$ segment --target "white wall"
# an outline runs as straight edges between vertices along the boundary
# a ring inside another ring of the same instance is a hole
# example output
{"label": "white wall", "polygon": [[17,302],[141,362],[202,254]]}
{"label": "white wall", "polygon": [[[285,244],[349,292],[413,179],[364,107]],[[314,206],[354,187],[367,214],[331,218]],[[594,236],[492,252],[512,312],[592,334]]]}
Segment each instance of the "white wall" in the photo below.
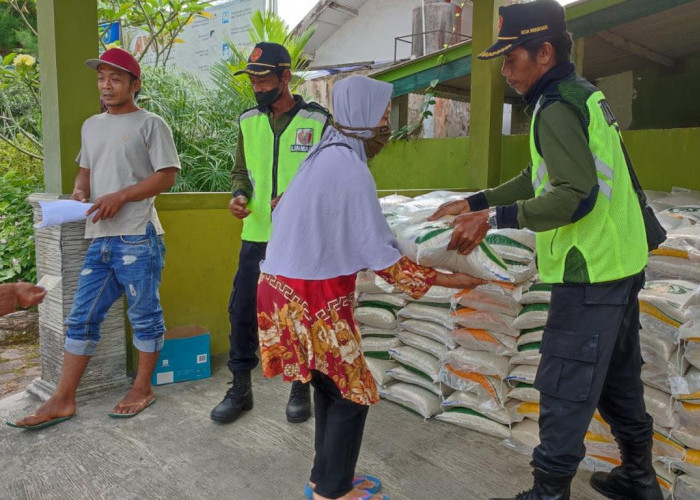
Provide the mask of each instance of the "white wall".
{"label": "white wall", "polygon": [[[412,14],[413,8],[421,5],[421,0],[370,0],[360,7],[358,16],[350,19],[342,26],[337,29],[317,50],[311,66],[322,66],[367,61],[377,61],[394,60],[394,38],[400,36],[411,35],[412,27]],[[410,44],[399,42],[398,47],[397,58],[408,58],[410,54]]]}

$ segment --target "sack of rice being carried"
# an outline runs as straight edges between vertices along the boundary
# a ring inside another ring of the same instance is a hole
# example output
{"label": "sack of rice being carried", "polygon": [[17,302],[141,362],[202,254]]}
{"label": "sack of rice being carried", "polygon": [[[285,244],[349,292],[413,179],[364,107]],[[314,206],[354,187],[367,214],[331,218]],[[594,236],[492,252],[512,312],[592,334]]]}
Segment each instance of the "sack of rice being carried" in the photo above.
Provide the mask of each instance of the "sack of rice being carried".
{"label": "sack of rice being carried", "polygon": [[509,367],[507,358],[494,355],[486,352],[469,350],[459,346],[458,348],[448,352],[442,359],[444,364],[448,364],[457,370],[464,372],[474,372],[486,375],[498,377],[504,380],[508,374]]}
{"label": "sack of rice being carried", "polygon": [[514,317],[517,315],[522,308],[518,300],[522,291],[522,287],[507,283],[499,283],[491,282],[476,287],[472,289],[466,289],[457,293],[455,297],[457,303],[468,308],[478,310],[503,314]]}
{"label": "sack of rice being carried", "polygon": [[455,298],[456,293],[455,289],[437,286],[433,285],[420,299],[411,299],[412,301],[420,303],[444,306],[451,306]]}
{"label": "sack of rice being carried", "polygon": [[503,439],[510,437],[510,427],[496,422],[486,417],[479,413],[469,409],[456,407],[445,410],[443,413],[436,415],[436,419],[456,425],[484,434]]}
{"label": "sack of rice being carried", "polygon": [[528,418],[535,421],[538,421],[540,412],[540,407],[539,403],[532,403],[513,400],[506,403],[506,408],[512,423],[521,422],[523,419]]}
{"label": "sack of rice being carried", "polygon": [[355,319],[358,323],[387,330],[390,329],[395,329],[398,325],[397,314],[393,308],[374,305],[367,305],[363,306],[355,307],[354,315]]}
{"label": "sack of rice being carried", "polygon": [[390,357],[401,364],[415,370],[429,379],[434,382],[439,382],[440,361],[436,357],[409,346],[400,346],[389,350]]}
{"label": "sack of rice being carried", "polygon": [[403,320],[410,319],[433,322],[450,330],[454,328],[455,321],[449,307],[424,304],[416,302],[411,302],[398,312],[399,317]]}
{"label": "sack of rice being carried", "polygon": [[671,395],[654,388],[644,385],[644,399],[647,412],[653,417],[655,425],[669,428],[674,426],[675,422],[675,417],[673,409],[673,399]]}
{"label": "sack of rice being carried", "polygon": [[397,338],[404,344],[432,355],[439,359],[448,352],[448,348],[443,344],[424,336],[400,329],[397,333]]}
{"label": "sack of rice being carried", "polygon": [[510,416],[506,408],[498,405],[493,399],[485,399],[481,398],[475,393],[460,391],[455,391],[446,398],[442,403],[443,409],[447,410],[453,408],[467,408],[501,424],[507,425],[510,424]]}
{"label": "sack of rice being carried", "polygon": [[541,358],[540,347],[541,343],[538,342],[530,344],[525,344],[519,347],[517,353],[511,357],[509,362],[511,366],[524,365],[539,366]]}
{"label": "sack of rice being carried", "polygon": [[449,222],[454,218],[450,217],[436,221],[413,222],[397,226],[395,230],[400,251],[412,261],[425,266],[463,273],[489,281],[501,281],[513,283],[522,283],[534,275],[536,271],[533,261],[527,264],[512,262],[507,263],[499,257],[486,241],[482,241],[479,246],[468,255],[462,255],[454,250],[446,250],[452,235],[453,229]]}
{"label": "sack of rice being carried", "polygon": [[393,380],[392,377],[387,374],[388,371],[398,366],[398,363],[392,360],[384,360],[366,357],[365,360],[376,383],[380,387],[385,386]]}
{"label": "sack of rice being carried", "polygon": [[495,333],[480,329],[461,328],[452,331],[452,337],[456,343],[463,347],[471,350],[484,351],[489,352],[498,356],[510,356],[516,352],[516,338],[503,334]]}
{"label": "sack of rice being carried", "polygon": [[421,387],[433,393],[442,399],[445,395],[451,393],[451,389],[438,383],[435,383],[421,374],[407,367],[399,365],[387,372],[387,375],[400,382],[403,382]]}
{"label": "sack of rice being carried", "polygon": [[512,327],[518,330],[527,330],[535,328],[540,328],[546,325],[549,309],[549,303],[534,303],[525,305],[513,322]]}
{"label": "sack of rice being carried", "polygon": [[535,304],[549,304],[551,299],[552,285],[538,282],[531,285],[530,287],[523,291],[520,301],[520,305]]}
{"label": "sack of rice being carried", "polygon": [[398,293],[399,291],[393,286],[378,276],[372,271],[359,271],[356,278],[356,292],[361,293]]}
{"label": "sack of rice being carried", "polygon": [[473,393],[483,400],[492,399],[497,406],[503,406],[506,398],[507,387],[505,383],[497,377],[484,375],[479,373],[459,370],[449,364],[445,364],[441,367],[439,375],[440,381],[449,387],[455,390]]}
{"label": "sack of rice being carried", "polygon": [[403,319],[399,325],[399,329],[420,335],[440,343],[449,349],[457,348],[457,345],[451,335],[451,329],[449,329],[440,324],[431,321],[408,319]]}
{"label": "sack of rice being carried", "polygon": [[677,477],[673,493],[674,500],[697,500],[700,496],[700,478],[697,478],[690,475],[681,475]]}
{"label": "sack of rice being carried", "polygon": [[502,229],[490,230],[484,238],[486,242],[500,258],[507,262],[509,261],[527,264],[530,264],[535,258],[536,237],[534,232],[527,229],[513,229],[508,228]]}
{"label": "sack of rice being carried", "polygon": [[387,387],[381,388],[379,391],[381,397],[397,404],[427,419],[441,411],[440,397],[433,393],[423,388],[410,384],[402,382],[398,382]]}
{"label": "sack of rice being carried", "polygon": [[496,333],[508,335],[516,338],[519,334],[519,330],[513,326],[513,317],[504,314],[473,309],[464,307],[452,312],[452,316],[455,324],[464,327],[474,329],[480,329]]}

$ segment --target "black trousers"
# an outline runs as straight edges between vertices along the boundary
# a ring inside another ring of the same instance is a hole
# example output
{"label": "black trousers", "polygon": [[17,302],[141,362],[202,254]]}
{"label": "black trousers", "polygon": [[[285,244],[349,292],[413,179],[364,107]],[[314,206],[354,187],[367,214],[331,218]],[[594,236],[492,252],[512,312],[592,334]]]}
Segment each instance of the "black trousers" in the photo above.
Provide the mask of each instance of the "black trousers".
{"label": "black trousers", "polygon": [[258,339],[257,308],[257,285],[260,272],[260,262],[264,259],[267,243],[242,241],[237,272],[234,278],[229,304],[229,314],[231,329],[229,337],[230,346],[228,366],[231,371],[246,370],[253,370],[259,362],[256,352],[259,346]]}
{"label": "black trousers", "polygon": [[534,385],[540,392],[540,444],[533,452],[534,465],[554,474],[573,475],[585,454],[584,437],[596,407],[611,427],[613,435],[619,440],[635,443],[645,443],[653,437],[653,420],[645,411],[641,374],[642,359],[639,342],[639,315],[638,294],[644,282],[644,273],[621,280],[601,284],[576,286],[566,285],[555,285],[552,290],[549,314],[541,346],[542,357]]}
{"label": "black trousers", "polygon": [[319,495],[329,498],[339,498],[353,489],[352,482],[361,446],[364,428],[369,407],[342,398],[339,390],[331,378],[316,370],[312,370],[312,384],[314,388],[315,428],[315,456],[310,481],[316,484],[315,490]]}

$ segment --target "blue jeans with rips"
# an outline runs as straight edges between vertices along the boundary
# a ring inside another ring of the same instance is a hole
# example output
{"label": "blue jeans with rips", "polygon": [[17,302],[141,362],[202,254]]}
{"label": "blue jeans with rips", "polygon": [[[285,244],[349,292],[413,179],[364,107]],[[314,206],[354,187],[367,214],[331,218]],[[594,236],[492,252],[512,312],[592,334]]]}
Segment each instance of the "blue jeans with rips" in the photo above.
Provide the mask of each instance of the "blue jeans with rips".
{"label": "blue jeans with rips", "polygon": [[94,355],[100,336],[100,327],[110,307],[125,293],[129,307],[127,313],[134,333],[133,344],[141,352],[157,352],[162,348],[165,329],[162,308],[160,303],[159,290],[165,254],[165,248],[162,235],[157,235],[153,225],[149,223],[145,235],[132,235],[94,238],[90,243],[80,275],[71,313],[65,322],[67,328],[65,350],[76,355]]}

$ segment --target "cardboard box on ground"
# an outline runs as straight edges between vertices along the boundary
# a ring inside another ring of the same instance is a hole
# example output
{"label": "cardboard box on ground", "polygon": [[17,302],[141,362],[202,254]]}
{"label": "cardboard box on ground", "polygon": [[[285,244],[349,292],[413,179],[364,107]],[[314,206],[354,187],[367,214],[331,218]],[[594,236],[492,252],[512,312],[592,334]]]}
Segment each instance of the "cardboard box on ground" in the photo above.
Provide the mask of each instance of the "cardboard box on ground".
{"label": "cardboard box on ground", "polygon": [[164,344],[151,380],[153,385],[162,385],[175,382],[207,378],[211,376],[210,343],[210,334],[206,328],[198,325],[190,325],[176,327],[166,331]]}

